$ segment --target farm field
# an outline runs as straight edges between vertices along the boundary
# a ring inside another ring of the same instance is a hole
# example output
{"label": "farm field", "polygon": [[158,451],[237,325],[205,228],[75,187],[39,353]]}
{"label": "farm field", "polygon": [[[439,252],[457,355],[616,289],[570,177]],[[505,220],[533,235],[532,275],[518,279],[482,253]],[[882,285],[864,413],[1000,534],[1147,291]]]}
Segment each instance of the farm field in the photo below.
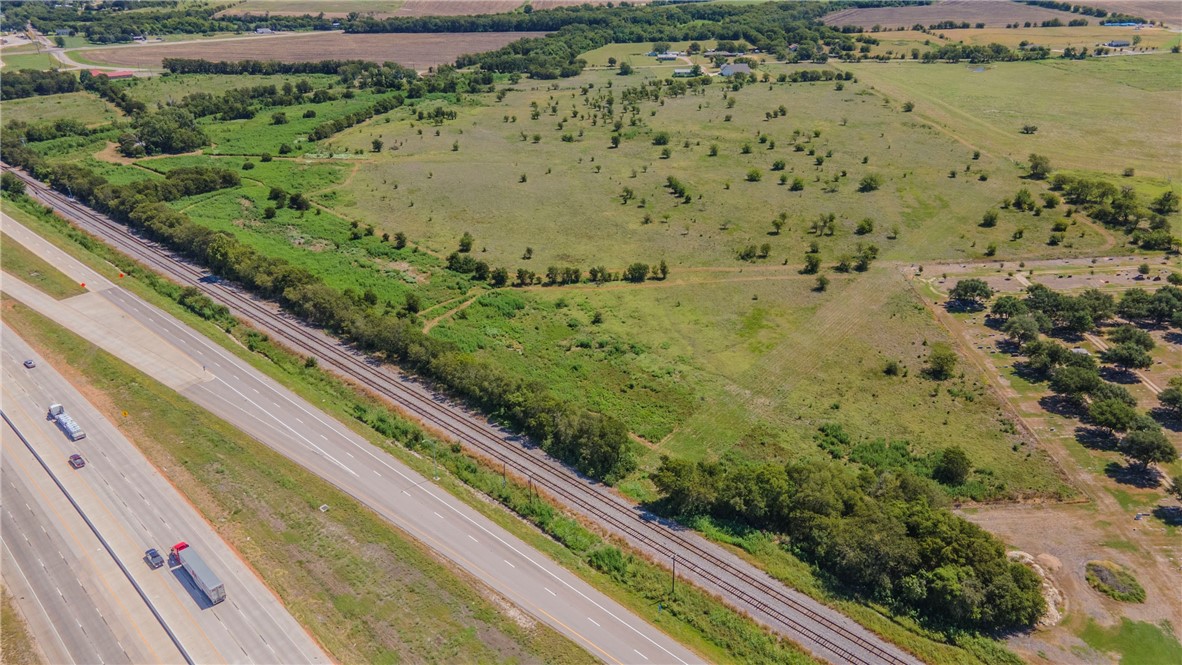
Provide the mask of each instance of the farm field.
{"label": "farm field", "polygon": [[273,37],[252,37],[205,41],[156,44],[104,49],[87,49],[84,54],[88,61],[106,65],[146,68],[160,68],[163,58],[205,58],[214,60],[273,59],[285,62],[304,62],[328,59],[362,59],[380,62],[392,61],[409,68],[425,70],[433,66],[452,62],[462,54],[492,50],[519,39],[543,33],[340,34],[342,33],[295,33]]}
{"label": "farm field", "polygon": [[1178,28],[1182,20],[1182,8],[1176,3],[1166,0],[1095,0],[1091,6],[1108,10],[1110,12],[1118,12],[1141,17],[1151,21],[1165,22],[1169,27]]}
{"label": "farm field", "polygon": [[[967,44],[979,44],[1000,43],[1015,49],[1024,41],[1030,44],[1049,47],[1054,51],[1060,51],[1066,47],[1086,47],[1090,49],[1105,45],[1112,40],[1139,41],[1136,46],[1112,50],[1128,52],[1134,50],[1155,49],[1166,50],[1182,41],[1182,34],[1174,31],[1158,28],[1107,27],[1098,25],[1097,19],[1090,18],[1092,25],[1080,27],[1026,28],[1009,29],[993,27],[982,29],[963,29],[941,30],[937,32],[951,42],[961,41]],[[892,33],[880,33],[888,36]]]}
{"label": "farm field", "polygon": [[926,26],[944,21],[968,22],[972,24],[983,22],[988,27],[1001,27],[1010,22],[1038,22],[1058,18],[1065,23],[1079,15],[1003,0],[938,0],[929,5],[845,9],[826,15],[822,20],[828,25],[857,25],[868,29],[877,24],[884,28],[911,27],[917,23]]}
{"label": "farm field", "polygon": [[279,16],[317,15],[321,13],[330,18],[341,18],[353,12],[380,17],[391,16],[403,6],[405,0],[246,0],[218,13],[217,16],[235,16],[247,14],[267,14]]}

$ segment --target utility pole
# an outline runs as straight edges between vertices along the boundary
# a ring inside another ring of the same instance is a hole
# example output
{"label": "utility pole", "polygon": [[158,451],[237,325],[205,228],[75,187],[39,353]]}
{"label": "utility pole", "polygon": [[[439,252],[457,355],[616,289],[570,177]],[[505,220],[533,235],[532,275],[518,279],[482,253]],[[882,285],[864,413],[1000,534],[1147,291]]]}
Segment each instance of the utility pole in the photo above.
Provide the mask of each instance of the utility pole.
{"label": "utility pole", "polygon": [[433,450],[434,472],[434,480],[438,481],[440,476],[439,477],[438,456],[438,442],[433,440],[433,444],[432,448]]}
{"label": "utility pole", "polygon": [[675,595],[676,589],[676,555],[675,552],[672,556],[672,578],[671,595]]}

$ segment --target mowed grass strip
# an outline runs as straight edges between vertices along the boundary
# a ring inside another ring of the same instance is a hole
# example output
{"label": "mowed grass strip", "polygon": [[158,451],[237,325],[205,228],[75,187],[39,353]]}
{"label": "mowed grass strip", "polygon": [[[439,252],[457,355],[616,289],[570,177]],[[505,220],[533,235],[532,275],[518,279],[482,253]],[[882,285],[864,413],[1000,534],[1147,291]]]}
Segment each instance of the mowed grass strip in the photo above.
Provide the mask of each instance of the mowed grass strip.
{"label": "mowed grass strip", "polygon": [[39,665],[43,662],[40,657],[33,637],[29,631],[28,627],[15,605],[14,600],[6,587],[0,586],[0,641],[0,660],[9,665]]}
{"label": "mowed grass strip", "polygon": [[0,234],[0,267],[4,272],[21,280],[35,287],[58,300],[85,293],[85,289],[47,262],[29,250],[6,234]]}
{"label": "mowed grass strip", "polygon": [[[476,581],[438,561],[424,549],[339,490],[134,369],[12,300],[3,303],[5,321],[84,391],[91,400],[137,444],[281,598],[290,612],[311,632],[338,662],[591,662],[593,658],[553,630],[519,614],[509,617],[503,600],[495,599]],[[325,514],[317,509],[322,503],[332,506]]]}
{"label": "mowed grass strip", "polygon": [[36,124],[52,122],[61,119],[77,119],[91,126],[108,123],[123,118],[122,113],[108,103],[89,92],[75,92],[71,93],[4,100],[3,105],[4,124],[14,121]]}

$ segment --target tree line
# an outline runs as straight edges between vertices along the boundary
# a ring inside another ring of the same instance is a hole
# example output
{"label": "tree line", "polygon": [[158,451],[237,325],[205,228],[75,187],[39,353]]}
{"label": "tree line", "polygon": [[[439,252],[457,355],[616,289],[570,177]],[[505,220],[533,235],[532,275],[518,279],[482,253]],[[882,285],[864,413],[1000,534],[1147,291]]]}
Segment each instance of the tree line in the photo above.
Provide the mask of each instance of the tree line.
{"label": "tree line", "polygon": [[1040,578],[1026,566],[1007,560],[1003,544],[996,537],[946,510],[946,499],[934,483],[905,469],[873,469],[820,461],[754,464],[681,460],[664,456],[653,480],[661,496],[658,508],[673,515],[688,517],[707,515],[786,537],[786,546],[797,556],[816,566],[827,581],[846,593],[891,606],[936,628],[987,632],[1032,626],[1045,610]]}
{"label": "tree line", "polygon": [[0,99],[5,100],[76,92],[81,89],[78,78],[71,72],[55,70],[41,71],[26,69],[14,72],[7,72],[0,79]]}
{"label": "tree line", "polygon": [[416,372],[496,418],[520,429],[539,443],[549,453],[595,479],[613,482],[635,469],[635,451],[625,426],[616,418],[591,411],[557,397],[541,382],[521,380],[502,368],[464,353],[450,343],[427,336],[413,319],[388,315],[329,286],[306,269],[281,258],[265,256],[232,235],[195,224],[188,216],[165,205],[173,197],[196,194],[201,188],[231,184],[238,175],[223,169],[185,170],[163,181],[148,180],[117,186],[79,164],[51,164],[6,133],[0,140],[0,154],[6,162],[22,167],[58,189],[163,243],[221,276],[234,280],[260,296],[273,299],[308,322],[340,335],[360,348]]}

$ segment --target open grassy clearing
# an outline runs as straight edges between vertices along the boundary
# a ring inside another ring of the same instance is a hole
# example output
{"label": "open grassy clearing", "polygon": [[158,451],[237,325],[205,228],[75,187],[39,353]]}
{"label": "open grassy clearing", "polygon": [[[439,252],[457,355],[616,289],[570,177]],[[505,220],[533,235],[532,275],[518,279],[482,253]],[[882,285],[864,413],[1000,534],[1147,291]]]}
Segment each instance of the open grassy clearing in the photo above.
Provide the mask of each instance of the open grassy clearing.
{"label": "open grassy clearing", "polygon": [[346,34],[334,33],[294,33],[277,36],[253,36],[240,39],[205,42],[151,44],[135,47],[86,50],[85,56],[88,61],[106,65],[159,68],[163,58],[204,58],[212,60],[274,59],[286,62],[303,62],[330,59],[361,59],[379,62],[396,62],[406,67],[423,70],[434,66],[454,62],[459,55],[494,50],[521,38],[542,36],[543,33],[466,33]]}
{"label": "open grassy clearing", "polygon": [[0,658],[11,665],[38,665],[42,662],[34,640],[28,629],[27,625],[17,609],[14,600],[5,586],[0,586]]}
{"label": "open grassy clearing", "polygon": [[[547,265],[603,265],[619,270],[632,261],[666,259],[675,272],[682,266],[739,266],[735,254],[746,245],[770,243],[770,263],[799,267],[812,236],[808,226],[822,214],[836,214],[835,235],[816,239],[826,262],[852,251],[857,242],[878,244],[883,258],[905,260],[980,257],[990,243],[998,243],[998,256],[1021,257],[1094,251],[1105,243],[1101,234],[1086,227],[1070,237],[1071,248],[1047,248],[1053,216],[1012,215],[994,229],[979,228],[980,214],[1025,184],[1015,177],[1023,172],[1010,160],[986,154],[973,161],[973,148],[956,142],[914,114],[906,114],[859,83],[847,82],[839,92],[832,83],[752,85],[733,93],[719,80],[704,93],[644,105],[641,126],[624,128],[621,147],[610,148],[611,125],[594,122],[585,102],[594,95],[621,94],[618,89],[641,79],[594,71],[555,90],[537,86],[506,96],[504,102],[456,107],[459,119],[437,128],[416,121],[409,109],[391,112],[392,122],[363,125],[334,136],[333,145],[365,150],[376,137],[386,142],[386,151],[355,176],[342,211],[402,231],[434,250],[449,253],[464,231],[473,233],[486,261],[544,271]],[[684,204],[665,187],[669,175],[684,180],[694,200]],[[879,191],[858,194],[859,179],[868,174],[879,174],[884,181]],[[779,184],[776,160],[782,160],[789,183],[799,176],[804,191]],[[867,217],[875,223],[873,233],[855,236],[855,225]],[[788,213],[787,227],[774,236],[772,222],[780,212]],[[668,160],[652,140],[661,132],[668,133]],[[401,209],[399,216],[377,218],[369,211]],[[788,115],[767,121],[765,114],[783,105]],[[761,170],[761,182],[745,181],[751,168]],[[531,102],[543,109],[538,120],[530,120]],[[535,251],[529,264],[519,259],[527,246]],[[1027,229],[1022,239],[1009,240],[1018,225]],[[625,187],[635,194],[626,206],[621,201]],[[587,96],[580,95],[579,85],[595,84]],[[709,156],[711,144],[719,145],[719,155]],[[897,240],[888,238],[893,227],[900,231]],[[790,67],[768,67],[773,75]]]}
{"label": "open grassy clearing", "polygon": [[15,241],[6,234],[0,234],[0,268],[6,273],[39,289],[58,300],[84,293],[85,289],[44,260]]}
{"label": "open grassy clearing", "polygon": [[[1114,173],[1133,167],[1138,174],[1178,180],[1182,177],[1182,141],[1172,124],[1159,121],[1182,113],[1182,75],[1176,54],[1165,54],[1070,61],[1054,60],[981,66],[970,65],[926,66],[910,63],[868,63],[841,66],[900,103],[909,99],[916,104],[915,114],[945,129],[948,133],[997,157],[1022,162],[1031,151],[1051,156],[1055,167]],[[1034,136],[1019,133],[1025,123],[1039,127]]]}
{"label": "open grassy clearing", "polygon": [[7,100],[3,102],[3,122],[18,121],[33,123],[50,122],[65,118],[80,119],[88,124],[95,125],[103,124],[122,119],[122,113],[103,100],[88,92],[76,92],[56,95]]}
{"label": "open grassy clearing", "polygon": [[14,71],[25,69],[42,70],[47,70],[59,67],[60,63],[47,53],[37,53],[15,54],[11,55],[4,53],[0,55],[0,60],[3,70]]}
{"label": "open grassy clearing", "polygon": [[1108,628],[1102,626],[1090,620],[1081,636],[1088,645],[1100,652],[1117,654],[1120,663],[1127,665],[1138,663],[1163,663],[1178,662],[1182,657],[1182,645],[1172,627],[1167,623],[1161,626],[1123,619],[1119,625]]}
{"label": "open grassy clearing", "polygon": [[[111,418],[197,507],[218,531],[249,563],[336,660],[344,662],[399,662],[403,660],[502,661],[564,663],[587,662],[590,656],[546,626],[504,613],[501,602],[457,571],[436,561],[428,552],[340,491],[113,357],[13,301],[5,301],[5,321],[59,367]],[[323,502],[334,506],[328,514],[314,509]],[[119,418],[120,409],[132,415]]]}

